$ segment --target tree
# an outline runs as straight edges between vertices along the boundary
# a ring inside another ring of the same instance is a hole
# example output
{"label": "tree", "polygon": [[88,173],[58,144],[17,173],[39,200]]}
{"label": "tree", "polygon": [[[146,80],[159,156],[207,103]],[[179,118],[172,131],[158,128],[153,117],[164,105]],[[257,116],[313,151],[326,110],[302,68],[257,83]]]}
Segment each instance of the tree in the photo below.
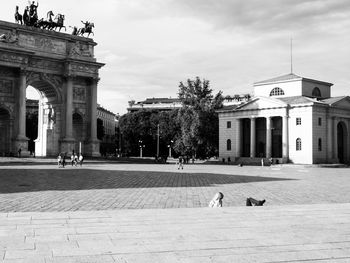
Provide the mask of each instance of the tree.
{"label": "tree", "polygon": [[160,155],[162,156],[167,155],[167,147],[172,140],[177,137],[180,132],[180,128],[176,121],[177,110],[163,112],[159,112],[154,110],[140,110],[140,111],[124,114],[120,119],[120,132],[122,133],[124,152],[124,154],[126,150],[128,155],[138,156],[139,152],[139,141],[142,141],[142,145],[146,145],[143,151],[143,156],[155,156],[157,152],[157,137],[158,123],[160,132],[159,145]]}
{"label": "tree", "polygon": [[177,149],[183,154],[195,154],[199,157],[207,157],[217,155],[218,149],[218,117],[215,110],[222,107],[223,97],[221,91],[214,96],[212,94],[212,89],[210,89],[208,80],[201,81],[199,77],[194,80],[187,79],[187,85],[180,81],[179,90],[179,97],[184,107],[179,111],[178,118],[181,128],[181,135],[176,143]]}

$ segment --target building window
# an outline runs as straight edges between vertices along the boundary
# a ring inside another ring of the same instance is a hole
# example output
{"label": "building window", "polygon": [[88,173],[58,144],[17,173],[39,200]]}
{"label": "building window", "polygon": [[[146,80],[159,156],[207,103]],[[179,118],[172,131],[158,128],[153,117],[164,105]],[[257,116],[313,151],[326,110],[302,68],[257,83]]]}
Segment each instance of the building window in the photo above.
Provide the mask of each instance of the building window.
{"label": "building window", "polygon": [[283,90],[281,88],[277,87],[275,88],[273,88],[270,93],[270,96],[274,96],[285,95]]}
{"label": "building window", "polygon": [[322,118],[318,118],[318,125],[321,126],[322,126]]}
{"label": "building window", "polygon": [[299,117],[297,118],[296,119],[296,125],[301,125],[301,118]]}
{"label": "building window", "polygon": [[296,140],[296,151],[301,151],[301,140],[302,139],[298,138]]}
{"label": "building window", "polygon": [[227,151],[230,151],[231,149],[231,141],[229,138],[227,141]]}
{"label": "building window", "polygon": [[318,151],[322,151],[322,140],[320,137],[318,140]]}
{"label": "building window", "polygon": [[231,128],[231,121],[227,121],[227,128]]}
{"label": "building window", "polygon": [[320,98],[321,96],[321,92],[319,88],[317,87],[315,87],[312,92],[312,96],[315,97]]}

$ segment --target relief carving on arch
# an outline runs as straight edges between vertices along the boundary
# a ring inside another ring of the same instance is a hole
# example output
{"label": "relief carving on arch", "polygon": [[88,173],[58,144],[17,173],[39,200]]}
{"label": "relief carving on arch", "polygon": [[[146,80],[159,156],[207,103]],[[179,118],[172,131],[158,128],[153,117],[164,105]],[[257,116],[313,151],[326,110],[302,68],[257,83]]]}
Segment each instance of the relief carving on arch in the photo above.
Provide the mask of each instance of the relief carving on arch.
{"label": "relief carving on arch", "polygon": [[85,101],[86,97],[86,88],[83,86],[74,86],[73,91],[73,100],[76,101]]}
{"label": "relief carving on arch", "polygon": [[7,53],[3,53],[1,54],[0,55],[0,61],[10,62],[15,63],[28,64],[28,57],[20,55]]}
{"label": "relief carving on arch", "polygon": [[69,56],[76,56],[89,57],[93,57],[92,52],[89,47],[88,45],[83,45],[81,42],[77,41],[73,43],[72,43],[69,50]]}
{"label": "relief carving on arch", "polygon": [[97,74],[98,72],[98,68],[95,66],[90,66],[83,64],[72,63],[71,65],[71,69],[76,72],[88,73]]}
{"label": "relief carving on arch", "polygon": [[40,69],[46,69],[53,70],[61,72],[63,70],[64,66],[63,64],[58,62],[45,60],[39,59],[31,59],[29,62],[29,66],[32,67]]}
{"label": "relief carving on arch", "polygon": [[0,94],[4,96],[8,96],[13,94],[13,80],[5,79],[1,79],[0,77]]}

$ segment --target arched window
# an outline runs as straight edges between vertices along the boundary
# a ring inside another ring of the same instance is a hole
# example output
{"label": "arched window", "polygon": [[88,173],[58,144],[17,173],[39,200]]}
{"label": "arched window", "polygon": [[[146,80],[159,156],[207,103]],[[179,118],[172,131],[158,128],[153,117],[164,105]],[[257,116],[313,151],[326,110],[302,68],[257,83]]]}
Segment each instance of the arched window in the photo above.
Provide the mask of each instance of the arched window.
{"label": "arched window", "polygon": [[312,96],[315,97],[321,97],[321,92],[319,88],[317,87],[315,87],[312,92]]}
{"label": "arched window", "polygon": [[229,138],[227,141],[227,151],[230,151],[231,149],[231,141]]}
{"label": "arched window", "polygon": [[285,95],[283,90],[281,88],[277,87],[275,88],[273,88],[270,93],[270,96],[274,96]]}
{"label": "arched window", "polygon": [[318,151],[322,151],[322,140],[320,137],[318,140]]}
{"label": "arched window", "polygon": [[301,151],[301,140],[302,139],[298,138],[296,140],[296,151]]}

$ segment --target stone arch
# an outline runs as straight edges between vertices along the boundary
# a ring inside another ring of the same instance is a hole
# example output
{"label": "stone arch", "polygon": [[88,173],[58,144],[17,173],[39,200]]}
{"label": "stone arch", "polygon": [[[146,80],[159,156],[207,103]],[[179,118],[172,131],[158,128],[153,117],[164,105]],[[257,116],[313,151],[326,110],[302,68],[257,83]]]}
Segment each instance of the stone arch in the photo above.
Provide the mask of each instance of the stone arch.
{"label": "stone arch", "polygon": [[[12,23],[0,21],[0,31],[6,32],[16,30],[17,37],[20,41],[3,44],[0,59],[0,101],[12,108],[10,114],[13,125],[10,138],[12,152],[16,153],[18,149],[22,149],[22,156],[29,156],[28,139],[26,135],[26,88],[30,85],[39,91],[41,100],[39,104],[38,121],[41,125],[37,141],[40,151],[35,153],[42,156],[56,156],[61,152],[70,152],[74,147],[75,142],[72,131],[73,122],[72,117],[74,107],[86,113],[84,121],[84,131],[87,135],[85,139],[85,156],[100,156],[99,150],[99,142],[96,137],[97,99],[97,88],[99,77],[99,69],[105,64],[97,62],[94,56],[94,48],[96,44],[92,39],[74,36],[68,34],[32,28]],[[80,52],[73,54],[69,50],[73,48],[71,43],[75,43],[79,41]]]}
{"label": "stone arch", "polygon": [[62,101],[63,96],[61,88],[62,82],[62,80],[57,76],[47,74],[43,74],[31,72],[27,76],[27,85],[29,85],[33,87],[38,90],[43,97],[46,97],[49,102],[61,103]]}
{"label": "stone arch", "polygon": [[[60,81],[56,78],[56,82],[52,80],[54,77],[47,74],[33,72],[27,73],[27,86],[31,86],[39,92],[38,111],[38,119],[37,130],[38,137],[34,140],[35,144],[35,155],[39,156],[56,155],[59,147],[57,139],[57,135],[61,127],[61,119],[56,117],[62,115],[58,106],[62,101],[62,91],[60,85],[61,85]],[[28,150],[30,150],[28,145]]]}
{"label": "stone arch", "polygon": [[347,145],[348,139],[348,130],[346,125],[343,121],[339,121],[337,125],[337,157],[340,163],[346,163],[348,160],[348,149]]}
{"label": "stone arch", "polygon": [[3,105],[0,104],[0,156],[10,155],[11,149],[11,134],[12,126],[11,114],[9,110]]}

